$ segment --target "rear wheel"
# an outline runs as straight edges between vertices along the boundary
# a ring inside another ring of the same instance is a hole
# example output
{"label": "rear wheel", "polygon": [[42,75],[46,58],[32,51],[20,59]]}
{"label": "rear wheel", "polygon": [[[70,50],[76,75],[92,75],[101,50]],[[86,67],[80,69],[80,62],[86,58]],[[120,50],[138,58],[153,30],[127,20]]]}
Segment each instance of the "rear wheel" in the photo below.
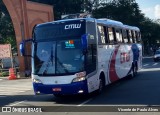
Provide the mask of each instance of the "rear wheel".
{"label": "rear wheel", "polygon": [[132,65],[131,72],[129,76],[131,78],[135,77],[137,74],[137,68],[138,70],[137,66]]}

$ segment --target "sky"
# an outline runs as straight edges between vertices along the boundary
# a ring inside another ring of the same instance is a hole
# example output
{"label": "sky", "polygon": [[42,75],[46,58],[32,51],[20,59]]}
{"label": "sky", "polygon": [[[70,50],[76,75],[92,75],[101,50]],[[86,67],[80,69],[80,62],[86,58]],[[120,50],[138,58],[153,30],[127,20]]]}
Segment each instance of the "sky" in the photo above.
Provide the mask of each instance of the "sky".
{"label": "sky", "polygon": [[145,14],[145,16],[150,18],[151,19],[160,19],[160,0],[137,0],[136,1],[139,5],[141,11],[143,11],[141,12]]}

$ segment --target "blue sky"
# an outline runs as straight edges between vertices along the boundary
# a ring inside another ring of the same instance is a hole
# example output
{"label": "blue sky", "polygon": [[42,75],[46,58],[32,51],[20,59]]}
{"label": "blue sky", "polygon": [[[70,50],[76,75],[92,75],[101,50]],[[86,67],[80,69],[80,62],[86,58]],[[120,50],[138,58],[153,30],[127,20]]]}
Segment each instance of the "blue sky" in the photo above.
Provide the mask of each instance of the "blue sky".
{"label": "blue sky", "polygon": [[140,8],[145,15],[146,16],[150,18],[151,19],[160,19],[160,0],[136,0],[136,1],[139,5]]}

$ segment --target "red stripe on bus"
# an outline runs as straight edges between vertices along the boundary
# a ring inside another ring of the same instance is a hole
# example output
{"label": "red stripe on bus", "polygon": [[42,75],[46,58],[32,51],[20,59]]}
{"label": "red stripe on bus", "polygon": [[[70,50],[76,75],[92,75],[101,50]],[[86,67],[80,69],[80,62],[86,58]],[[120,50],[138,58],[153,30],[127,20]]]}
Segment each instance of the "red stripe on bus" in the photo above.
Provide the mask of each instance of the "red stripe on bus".
{"label": "red stripe on bus", "polygon": [[116,62],[116,58],[118,51],[118,50],[120,46],[116,47],[116,48],[113,54],[110,62],[109,73],[109,77],[111,82],[117,81],[119,78],[116,72],[115,66]]}

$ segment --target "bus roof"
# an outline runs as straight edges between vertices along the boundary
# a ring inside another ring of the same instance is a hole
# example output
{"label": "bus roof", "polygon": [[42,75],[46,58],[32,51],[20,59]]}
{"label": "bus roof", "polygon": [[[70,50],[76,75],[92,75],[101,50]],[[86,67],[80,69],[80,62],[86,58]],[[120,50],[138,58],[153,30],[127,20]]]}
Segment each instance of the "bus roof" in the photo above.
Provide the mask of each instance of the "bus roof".
{"label": "bus roof", "polygon": [[94,23],[95,19],[97,23],[110,26],[118,27],[126,29],[132,29],[130,30],[140,31],[140,29],[139,28],[134,26],[124,25],[122,22],[109,19],[105,18],[100,19],[90,18],[77,18],[75,19],[68,19],[60,20],[49,22],[44,23],[40,24],[37,25],[37,27],[45,25],[47,25],[59,23],[64,23],[70,21],[74,21],[78,20],[83,21],[84,20],[89,21],[93,21]]}
{"label": "bus roof", "polygon": [[85,20],[90,21],[94,21],[96,19],[92,18],[77,18],[75,19],[68,19],[60,20],[49,22],[38,24],[37,23],[37,27],[40,26],[52,24],[64,23],[69,21],[73,21],[80,20],[81,21]]}
{"label": "bus roof", "polygon": [[109,25],[113,25],[122,26],[124,24],[122,22],[109,19],[103,18],[101,19],[97,19],[98,24],[99,23],[103,23]]}
{"label": "bus roof", "polygon": [[139,28],[134,26],[124,25],[125,30],[126,29],[129,29],[137,31],[141,31],[140,30]]}

